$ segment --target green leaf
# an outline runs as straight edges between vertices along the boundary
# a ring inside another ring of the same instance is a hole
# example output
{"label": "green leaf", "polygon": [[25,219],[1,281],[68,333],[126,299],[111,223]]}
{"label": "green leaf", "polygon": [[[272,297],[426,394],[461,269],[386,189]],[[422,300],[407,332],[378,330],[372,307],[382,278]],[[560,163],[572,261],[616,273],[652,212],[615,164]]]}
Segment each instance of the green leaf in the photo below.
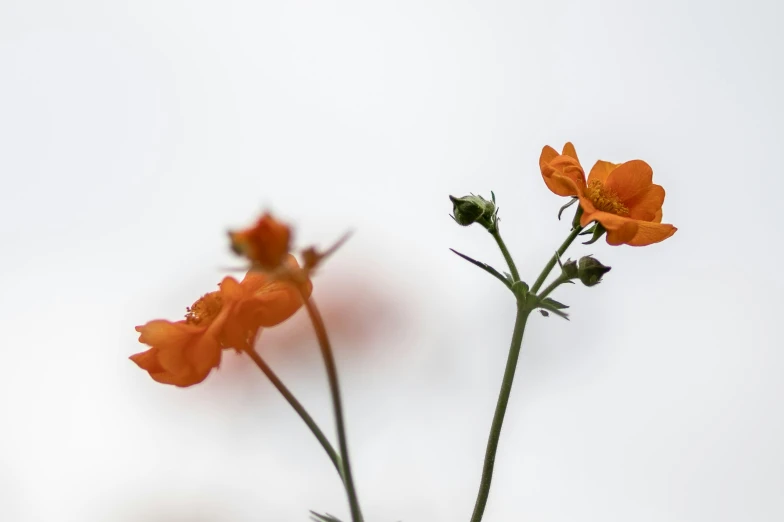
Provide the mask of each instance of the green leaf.
{"label": "green leaf", "polygon": [[[553,300],[546,298],[538,303],[539,307],[567,320],[569,320],[569,316],[556,306],[551,303],[558,303]],[[560,302],[559,305],[563,306]]]}
{"label": "green leaf", "polygon": [[559,302],[553,299],[548,297],[543,300],[542,303],[545,304],[549,305],[549,306],[560,310],[561,309],[569,308],[569,306]]}
{"label": "green leaf", "polygon": [[482,269],[489,273],[500,280],[507,288],[511,289],[512,285],[511,281],[506,278],[502,275],[495,269],[489,265],[485,263],[476,260],[455,250],[450,248],[451,251],[457,255]]}
{"label": "green leaf", "polygon": [[327,514],[323,515],[315,512],[311,510],[311,520],[315,522],[341,522],[339,519],[327,513]]}

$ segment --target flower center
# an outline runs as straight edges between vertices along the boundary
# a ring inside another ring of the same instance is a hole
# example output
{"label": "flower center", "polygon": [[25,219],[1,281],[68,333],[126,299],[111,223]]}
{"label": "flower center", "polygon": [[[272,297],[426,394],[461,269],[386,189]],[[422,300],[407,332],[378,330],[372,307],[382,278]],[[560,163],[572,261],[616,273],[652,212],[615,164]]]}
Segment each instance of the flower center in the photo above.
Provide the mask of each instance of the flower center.
{"label": "flower center", "polygon": [[205,323],[209,324],[221,311],[223,304],[222,298],[219,292],[211,292],[204,295],[200,298],[191,306],[186,308],[187,312],[185,316],[186,323],[196,325],[200,325]]}
{"label": "flower center", "polygon": [[597,210],[606,212],[621,216],[628,216],[629,210],[621,201],[618,195],[613,191],[603,185],[601,181],[597,180],[593,180],[587,185],[585,193],[588,199],[593,203]]}

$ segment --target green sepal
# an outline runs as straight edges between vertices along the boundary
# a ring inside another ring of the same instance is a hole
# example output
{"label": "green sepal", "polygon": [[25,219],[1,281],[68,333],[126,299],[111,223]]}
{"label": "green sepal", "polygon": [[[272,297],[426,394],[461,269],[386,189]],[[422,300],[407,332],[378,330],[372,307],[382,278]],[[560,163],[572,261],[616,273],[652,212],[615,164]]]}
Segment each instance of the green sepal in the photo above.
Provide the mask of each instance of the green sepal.
{"label": "green sepal", "polygon": [[558,214],[558,220],[560,220],[562,215],[563,211],[570,207],[578,201],[578,197],[572,197],[571,200],[560,208]]}
{"label": "green sepal", "polygon": [[320,514],[316,512],[311,510],[311,515],[310,519],[314,522],[341,522],[339,519],[329,514]]}
{"label": "green sepal", "polygon": [[582,206],[578,206],[577,211],[576,209],[575,215],[572,221],[572,229],[575,229],[581,226],[580,224],[581,218],[583,214],[583,210]]}
{"label": "green sepal", "polygon": [[593,234],[592,238],[588,241],[582,244],[589,245],[594,243],[606,233],[606,229],[599,223],[597,222],[593,229]]}

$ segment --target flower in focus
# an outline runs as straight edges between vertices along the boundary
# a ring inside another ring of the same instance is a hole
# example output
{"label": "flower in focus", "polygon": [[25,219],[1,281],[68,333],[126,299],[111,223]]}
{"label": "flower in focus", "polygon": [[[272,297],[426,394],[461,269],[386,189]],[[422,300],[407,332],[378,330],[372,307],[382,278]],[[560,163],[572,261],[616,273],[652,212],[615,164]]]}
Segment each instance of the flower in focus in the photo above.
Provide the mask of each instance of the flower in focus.
{"label": "flower in focus", "polygon": [[265,270],[275,270],[282,265],[289,251],[291,236],[291,232],[288,226],[272,217],[270,213],[265,213],[254,226],[244,230],[229,232],[232,248],[234,252],[247,258],[255,265]]}
{"label": "flower in focus", "polygon": [[[184,320],[174,322],[165,320],[154,320],[135,328],[140,334],[139,341],[150,346],[149,350],[130,356],[131,360],[148,372],[153,379],[159,382],[184,387],[202,382],[212,369],[219,366],[223,349],[233,348],[238,351],[251,350],[259,328],[275,326],[292,316],[302,304],[302,296],[299,289],[290,282],[273,278],[259,272],[249,271],[241,283],[231,277],[224,278],[217,291],[207,293],[188,308]],[[294,270],[299,267],[292,255],[285,258],[285,263]],[[304,295],[309,297],[312,287],[309,280],[302,288]]]}
{"label": "flower in focus", "polygon": [[591,170],[586,181],[584,171],[578,160],[574,146],[568,142],[560,155],[551,146],[545,146],[540,157],[540,167],[544,181],[550,190],[557,195],[578,197],[583,212],[579,224],[584,227],[595,220],[607,230],[607,243],[611,245],[627,244],[633,246],[644,246],[663,241],[674,234],[677,228],[669,224],[662,224],[662,206],[666,191],[660,186],[652,183],[652,168],[643,160],[634,160],[619,164],[598,160]]}

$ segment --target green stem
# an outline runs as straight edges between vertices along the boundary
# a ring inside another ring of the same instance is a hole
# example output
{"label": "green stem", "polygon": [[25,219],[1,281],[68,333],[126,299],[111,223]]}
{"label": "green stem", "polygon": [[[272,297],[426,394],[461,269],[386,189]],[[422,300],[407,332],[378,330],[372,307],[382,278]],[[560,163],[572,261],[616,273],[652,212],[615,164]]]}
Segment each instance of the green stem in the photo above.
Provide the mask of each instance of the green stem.
{"label": "green stem", "polygon": [[551,293],[559,286],[564,283],[571,279],[562,275],[557,278],[540,293],[537,297],[541,300],[545,298]]}
{"label": "green stem", "polygon": [[471,522],[477,522],[481,521],[488,499],[497,449],[504,418],[508,403],[521,348],[525,326],[531,311],[518,301],[516,320],[510,348],[503,379],[492,423],[485,456],[480,486],[471,520]]}
{"label": "green stem", "polygon": [[557,251],[557,255],[553,255],[529,291],[534,294],[539,290],[554,266],[560,256],[562,256],[571,244],[583,229],[582,227],[578,225],[572,231]]}
{"label": "green stem", "polygon": [[302,405],[255,350],[251,349],[246,351],[249,356],[267,377],[286,400],[299,415],[317,439],[328,455],[341,477],[343,477],[341,459],[324,434]]}
{"label": "green stem", "polygon": [[363,518],[360,509],[351,469],[339,385],[336,365],[323,320],[314,302],[303,291],[302,296],[304,303],[318,339],[325,365],[331,393],[340,452],[342,457],[344,483],[348,498],[353,522],[362,522]]}
{"label": "green stem", "polygon": [[513,278],[514,282],[520,281],[520,276],[513,259],[503,240],[497,227],[497,226],[490,231],[497,243],[509,267],[511,274]]}

